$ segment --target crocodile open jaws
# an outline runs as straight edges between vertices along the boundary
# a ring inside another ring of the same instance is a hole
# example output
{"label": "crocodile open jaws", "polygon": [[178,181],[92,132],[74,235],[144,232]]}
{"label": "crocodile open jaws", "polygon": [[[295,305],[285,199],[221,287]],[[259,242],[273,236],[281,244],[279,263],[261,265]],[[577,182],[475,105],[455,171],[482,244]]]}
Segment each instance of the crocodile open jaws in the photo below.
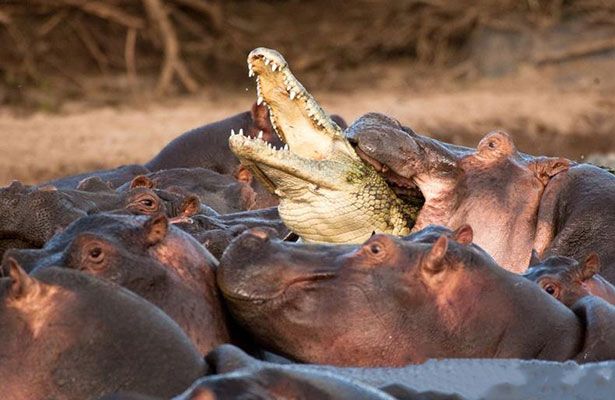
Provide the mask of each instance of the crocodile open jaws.
{"label": "crocodile open jaws", "polygon": [[230,148],[247,167],[274,193],[280,198],[279,213],[285,224],[305,241],[329,243],[361,243],[375,232],[402,235],[408,234],[419,211],[400,200],[376,171],[359,158],[339,127],[324,111],[291,72],[286,61],[277,51],[258,47],[248,55],[249,76],[256,76],[258,103],[268,106],[271,123],[279,137],[287,144],[279,149],[258,138],[251,138],[238,133],[232,133],[229,142]]}

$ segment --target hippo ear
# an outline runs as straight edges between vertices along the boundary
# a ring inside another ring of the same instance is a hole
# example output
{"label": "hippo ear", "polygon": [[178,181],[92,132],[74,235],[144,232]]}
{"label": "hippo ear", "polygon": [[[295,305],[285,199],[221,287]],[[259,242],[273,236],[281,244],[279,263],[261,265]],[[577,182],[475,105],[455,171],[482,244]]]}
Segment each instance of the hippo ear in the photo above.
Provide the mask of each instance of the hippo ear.
{"label": "hippo ear", "polygon": [[445,267],[444,258],[448,248],[448,239],[443,235],[438,238],[438,239],[433,245],[431,249],[425,258],[422,264],[423,270],[430,274],[436,274],[443,271]]}
{"label": "hippo ear", "polygon": [[7,265],[5,268],[8,274],[12,281],[10,289],[10,296],[16,299],[25,296],[32,287],[36,284],[35,280],[28,275],[14,258],[9,257],[7,261]]}
{"label": "hippo ear", "polygon": [[82,191],[93,192],[97,192],[112,191],[113,189],[109,182],[105,182],[104,180],[97,176],[93,176],[82,179],[77,185],[76,189]]}
{"label": "hippo ear", "polygon": [[558,174],[567,170],[570,168],[570,160],[559,157],[539,157],[530,163],[529,168],[544,185],[548,183],[550,179]]}
{"label": "hippo ear", "polygon": [[130,189],[133,189],[139,187],[143,187],[147,188],[152,189],[156,186],[155,185],[154,183],[150,178],[143,175],[139,175],[132,180],[130,185]]}
{"label": "hippo ear", "polygon": [[235,174],[235,179],[236,177],[237,181],[242,182],[247,184],[251,184],[253,179],[253,175],[252,172],[243,166],[240,166]]}
{"label": "hippo ear", "polygon": [[531,255],[528,267],[532,267],[533,266],[541,263],[538,253],[536,250],[537,249],[533,249],[532,248]]}
{"label": "hippo ear", "polygon": [[146,242],[150,247],[162,241],[167,235],[169,222],[167,218],[164,214],[158,214],[152,216],[146,221],[144,225]]}
{"label": "hippo ear", "polygon": [[4,188],[8,188],[6,189],[13,191],[22,191],[26,189],[26,188],[22,182],[18,180],[13,180],[9,185]]}
{"label": "hippo ear", "polygon": [[38,187],[39,192],[40,191],[47,192],[53,192],[58,191],[57,187],[53,185],[49,184],[46,185]]}
{"label": "hippo ear", "polygon": [[500,159],[512,155],[517,151],[513,141],[507,133],[502,131],[495,131],[489,133],[482,138],[477,147],[477,155],[486,159]]}
{"label": "hippo ear", "polygon": [[473,237],[473,230],[470,225],[465,224],[456,229],[453,233],[453,239],[457,242],[464,245],[468,245],[472,243]]}
{"label": "hippo ear", "polygon": [[199,198],[195,195],[190,195],[183,201],[180,209],[182,216],[189,217],[198,214],[200,207],[200,202]]}
{"label": "hippo ear", "polygon": [[578,277],[581,281],[585,281],[592,278],[596,274],[600,273],[600,260],[598,254],[592,251],[587,257],[582,264],[578,266],[579,270]]}

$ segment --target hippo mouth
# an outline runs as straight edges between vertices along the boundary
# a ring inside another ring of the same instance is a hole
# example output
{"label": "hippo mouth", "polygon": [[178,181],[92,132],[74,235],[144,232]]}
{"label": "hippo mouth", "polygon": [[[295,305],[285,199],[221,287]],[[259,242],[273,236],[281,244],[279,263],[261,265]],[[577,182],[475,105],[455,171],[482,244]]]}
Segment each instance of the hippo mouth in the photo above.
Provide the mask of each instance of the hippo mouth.
{"label": "hippo mouth", "polygon": [[413,177],[405,177],[398,174],[383,163],[370,156],[362,150],[356,142],[349,138],[349,142],[353,145],[355,151],[362,161],[374,168],[384,179],[397,196],[405,202],[414,206],[421,206],[425,203],[425,198],[419,187],[414,181]]}
{"label": "hippo mouth", "polygon": [[296,277],[284,283],[282,287],[269,294],[262,294],[255,292],[250,292],[243,290],[230,290],[223,285],[219,285],[224,297],[230,300],[240,302],[247,302],[255,304],[265,304],[282,298],[291,290],[300,287],[304,289],[309,287],[314,284],[324,281],[332,280],[338,277],[336,273],[329,271],[318,271],[308,275]]}

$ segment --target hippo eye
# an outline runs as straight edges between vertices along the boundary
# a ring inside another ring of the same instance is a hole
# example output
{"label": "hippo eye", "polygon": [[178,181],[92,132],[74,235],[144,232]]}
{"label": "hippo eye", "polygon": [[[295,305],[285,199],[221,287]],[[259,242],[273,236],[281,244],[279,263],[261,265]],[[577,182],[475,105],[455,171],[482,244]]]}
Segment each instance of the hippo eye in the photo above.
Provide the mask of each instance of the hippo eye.
{"label": "hippo eye", "polygon": [[543,285],[543,289],[550,295],[554,297],[557,297],[559,293],[559,289],[555,284],[551,283],[547,283]]}
{"label": "hippo eye", "polygon": [[369,245],[369,250],[372,254],[376,255],[382,252],[382,248],[380,244],[376,243]]}
{"label": "hippo eye", "polygon": [[150,206],[151,208],[154,204],[154,201],[152,199],[148,198],[144,199],[143,199],[139,202],[143,205],[149,208]]}
{"label": "hippo eye", "polygon": [[97,263],[101,262],[104,258],[104,253],[102,248],[98,246],[95,246],[88,250],[88,256],[90,260]]}

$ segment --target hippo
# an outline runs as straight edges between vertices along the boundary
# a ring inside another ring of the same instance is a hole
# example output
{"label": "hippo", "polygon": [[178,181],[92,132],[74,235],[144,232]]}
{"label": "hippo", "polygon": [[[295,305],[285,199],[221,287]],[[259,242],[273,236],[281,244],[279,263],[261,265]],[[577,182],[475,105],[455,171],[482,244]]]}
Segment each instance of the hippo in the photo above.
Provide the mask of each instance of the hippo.
{"label": "hippo", "polygon": [[0,279],[0,333],[3,342],[0,351],[0,374],[2,378],[2,396],[3,400],[50,399],[81,400],[119,391],[131,391],[168,398],[181,392],[206,371],[204,360],[188,338],[176,324],[158,308],[127,290],[81,272],[60,268],[51,268],[35,272],[30,276],[23,271],[15,260],[9,260],[5,277]]}
{"label": "hippo", "polygon": [[237,114],[226,119],[193,129],[179,136],[166,145],[160,152],[149,161],[144,164],[145,168],[153,172],[164,170],[180,168],[205,168],[220,174],[235,178],[241,182],[251,185],[257,195],[259,207],[268,207],[277,205],[277,199],[253,178],[251,173],[240,165],[238,160],[228,148],[228,138],[232,129],[238,132],[241,131],[254,137],[260,134],[262,138],[277,146],[282,145],[270,126],[267,108],[254,103],[250,111]]}
{"label": "hippo", "polygon": [[216,346],[229,341],[229,334],[215,282],[215,269],[218,261],[191,236],[170,224],[164,215],[146,216],[131,216],[96,214],[78,219],[53,238],[41,250],[11,250],[5,254],[5,259],[17,259],[27,271],[38,271],[53,267],[60,267],[82,271],[125,287],[159,307],[173,319],[187,334],[201,353],[205,354]]}
{"label": "hippo", "polygon": [[615,287],[599,274],[600,268],[599,256],[595,253],[590,253],[582,263],[572,258],[563,256],[551,256],[542,261],[535,259],[523,276],[536,283],[549,294],[569,307],[575,304],[580,298],[590,295],[600,297],[611,304],[615,304]]}
{"label": "hippo", "polygon": [[275,229],[279,238],[284,238],[290,235],[290,231],[281,220],[278,212],[277,207],[268,208],[221,215],[196,215],[177,221],[176,226],[189,233],[211,252],[213,256],[219,259],[226,248],[234,238],[249,228],[256,227],[269,227]]}
{"label": "hippo", "polygon": [[[467,243],[470,228],[464,227],[458,232],[440,236],[432,243],[427,240],[404,240],[393,235],[375,234],[362,245],[322,245],[285,242],[275,238],[275,232],[258,227],[245,232],[232,242],[222,256],[217,275],[218,284],[232,315],[264,348],[300,362],[353,366],[400,366],[436,358],[512,358],[562,361],[572,359],[581,362],[610,359],[615,356],[611,338],[615,338],[615,307],[582,299],[571,310],[523,277],[502,268],[478,245],[460,243],[450,238],[460,234]],[[606,332],[608,340],[597,339]]]}
{"label": "hippo", "polygon": [[448,144],[417,134],[397,121],[382,114],[370,113],[361,117],[346,130],[345,134],[363,160],[376,168],[394,188],[400,188],[416,197],[417,189],[424,201],[412,231],[416,232],[431,224],[444,225],[453,229],[468,223],[474,228],[474,240],[495,258],[498,263],[508,270],[518,273],[525,271],[536,243],[538,221],[546,217],[538,217],[548,185],[560,174],[564,174],[573,165],[572,161],[557,157],[533,157],[518,151],[509,135],[501,131],[489,132],[479,143],[476,149]]}
{"label": "hippo", "polygon": [[[154,172],[146,175],[139,176],[118,188],[118,192],[127,192],[137,187],[148,188],[157,192],[162,191],[166,193],[175,193],[186,196],[190,195],[197,196],[201,203],[208,208],[222,214],[244,211],[254,208],[260,208],[256,191],[247,183],[238,181],[232,177],[203,168],[177,168]],[[201,211],[197,213],[210,213],[207,211]]]}

